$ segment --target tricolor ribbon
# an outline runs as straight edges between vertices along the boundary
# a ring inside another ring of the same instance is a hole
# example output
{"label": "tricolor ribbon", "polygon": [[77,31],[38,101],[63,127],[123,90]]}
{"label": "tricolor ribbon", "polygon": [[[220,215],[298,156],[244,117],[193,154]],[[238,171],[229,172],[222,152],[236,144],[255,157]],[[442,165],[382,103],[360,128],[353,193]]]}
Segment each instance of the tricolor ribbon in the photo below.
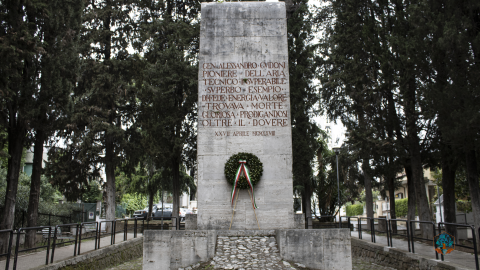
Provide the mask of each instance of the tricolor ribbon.
{"label": "tricolor ribbon", "polygon": [[256,206],[253,186],[251,182],[248,168],[245,166],[246,162],[246,160],[239,160],[240,165],[237,171],[235,179],[235,182],[232,188],[231,197],[231,201],[232,205],[234,203],[234,199],[236,195],[238,190],[237,185],[240,179],[242,172],[243,172],[247,180],[247,182],[249,186],[253,196],[252,205],[254,209],[259,208]]}

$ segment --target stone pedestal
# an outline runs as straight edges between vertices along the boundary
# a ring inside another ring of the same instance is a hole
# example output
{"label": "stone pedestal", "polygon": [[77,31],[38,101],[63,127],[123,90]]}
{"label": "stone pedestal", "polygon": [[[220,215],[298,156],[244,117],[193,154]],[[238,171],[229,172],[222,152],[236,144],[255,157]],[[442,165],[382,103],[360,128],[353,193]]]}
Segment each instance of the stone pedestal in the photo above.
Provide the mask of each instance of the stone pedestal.
{"label": "stone pedestal", "polygon": [[324,229],[320,230],[236,230],[232,231],[224,230],[170,231],[146,230],[144,236],[143,270],[156,270],[185,268],[201,262],[207,262],[215,257],[219,246],[217,242],[219,238],[232,237],[254,238],[260,236],[274,237],[281,259],[302,264],[311,269],[339,270],[352,269],[350,231],[346,229]]}

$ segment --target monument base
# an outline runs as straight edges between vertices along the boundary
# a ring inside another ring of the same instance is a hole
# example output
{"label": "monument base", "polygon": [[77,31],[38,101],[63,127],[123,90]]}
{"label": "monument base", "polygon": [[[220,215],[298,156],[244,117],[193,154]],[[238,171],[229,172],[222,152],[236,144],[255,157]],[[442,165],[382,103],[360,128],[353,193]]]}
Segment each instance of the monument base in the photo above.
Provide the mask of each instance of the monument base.
{"label": "monument base", "polygon": [[337,229],[289,230],[215,230],[171,231],[146,230],[144,234],[143,269],[175,269],[187,267],[194,264],[211,260],[215,255],[218,237],[245,237],[274,236],[278,249],[281,259],[303,264],[310,269],[352,269],[350,229]]}

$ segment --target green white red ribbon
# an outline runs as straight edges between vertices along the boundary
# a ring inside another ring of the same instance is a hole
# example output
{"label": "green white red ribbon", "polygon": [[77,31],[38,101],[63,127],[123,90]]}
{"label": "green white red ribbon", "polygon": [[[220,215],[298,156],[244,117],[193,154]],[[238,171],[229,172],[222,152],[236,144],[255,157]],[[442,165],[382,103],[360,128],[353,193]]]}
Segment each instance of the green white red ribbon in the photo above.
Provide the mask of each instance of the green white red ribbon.
{"label": "green white red ribbon", "polygon": [[234,200],[234,199],[238,191],[238,189],[237,185],[240,179],[242,172],[243,172],[247,180],[247,182],[249,186],[253,196],[252,205],[254,209],[259,208],[256,206],[253,186],[251,182],[248,168],[245,166],[246,162],[246,160],[239,160],[240,165],[237,171],[234,184],[232,188],[231,197],[231,202],[233,206]]}

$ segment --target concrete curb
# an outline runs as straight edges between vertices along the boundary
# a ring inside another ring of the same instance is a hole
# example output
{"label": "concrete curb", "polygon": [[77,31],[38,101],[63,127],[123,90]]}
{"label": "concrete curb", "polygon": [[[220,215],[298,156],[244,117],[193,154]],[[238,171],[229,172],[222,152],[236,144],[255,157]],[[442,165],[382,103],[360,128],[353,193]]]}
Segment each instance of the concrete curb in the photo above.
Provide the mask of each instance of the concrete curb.
{"label": "concrete curb", "polygon": [[76,269],[102,269],[122,263],[143,256],[143,237],[139,237],[134,239],[123,242],[113,245],[104,247],[100,249],[91,251],[66,260],[32,269],[39,270]]}
{"label": "concrete curb", "polygon": [[[396,249],[389,248],[379,244],[373,243],[363,240],[351,238],[352,257],[359,257],[369,262],[375,263],[380,265],[403,270],[403,269],[438,270],[464,270],[475,269],[473,268],[466,268],[451,262],[445,262],[437,261],[433,259],[424,257],[418,254],[411,253]],[[433,254],[433,247],[432,252]]]}

